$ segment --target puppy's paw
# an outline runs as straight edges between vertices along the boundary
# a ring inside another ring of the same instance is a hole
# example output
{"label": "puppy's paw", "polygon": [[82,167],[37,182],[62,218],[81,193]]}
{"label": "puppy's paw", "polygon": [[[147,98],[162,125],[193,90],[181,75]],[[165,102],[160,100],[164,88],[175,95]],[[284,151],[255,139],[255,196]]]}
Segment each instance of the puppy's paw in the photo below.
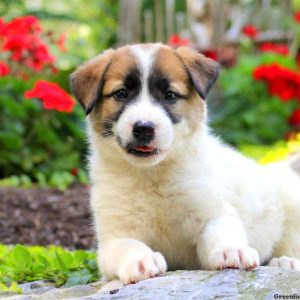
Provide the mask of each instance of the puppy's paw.
{"label": "puppy's paw", "polygon": [[259,256],[257,251],[253,248],[247,246],[245,247],[240,247],[220,248],[213,252],[209,259],[209,264],[212,269],[222,270],[226,268],[232,268],[251,269],[256,268],[259,264]]}
{"label": "puppy's paw", "polygon": [[293,270],[300,271],[300,261],[299,259],[285,256],[282,256],[278,258],[272,258],[269,263],[268,265],[272,267],[280,267],[287,270]]}
{"label": "puppy's paw", "polygon": [[131,260],[125,262],[119,267],[118,274],[121,281],[126,284],[130,284],[139,282],[139,281],[154,277],[157,275],[162,274],[167,271],[167,264],[163,256],[158,252],[153,252],[139,259],[138,258],[134,258]]}

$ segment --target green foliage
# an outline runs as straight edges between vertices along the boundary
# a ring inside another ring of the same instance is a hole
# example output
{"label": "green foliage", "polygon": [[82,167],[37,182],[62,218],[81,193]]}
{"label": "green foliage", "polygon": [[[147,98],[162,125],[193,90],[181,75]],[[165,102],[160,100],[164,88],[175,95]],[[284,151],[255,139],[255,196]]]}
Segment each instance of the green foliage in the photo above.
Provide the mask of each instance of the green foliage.
{"label": "green foliage", "polygon": [[287,120],[297,105],[295,101],[285,102],[283,103],[279,98],[270,96],[264,83],[256,81],[252,78],[252,73],[255,67],[262,64],[269,64],[275,61],[281,65],[294,69],[296,64],[291,58],[284,56],[273,54],[264,54],[260,56],[242,56],[239,60],[238,64],[232,68],[222,71],[219,82],[220,89],[220,96],[216,96],[216,90],[214,97],[208,101],[211,118],[210,122],[215,132],[219,135],[226,141],[234,145],[247,144],[271,144],[284,137],[285,134],[291,130]]}
{"label": "green foliage", "polygon": [[48,280],[54,282],[57,287],[63,285],[69,287],[80,284],[85,284],[96,281],[100,278],[99,277],[96,260],[96,254],[93,252],[80,250],[74,251],[69,251],[57,246],[51,246],[48,248],[38,246],[26,247],[21,245],[11,246],[0,245],[0,292],[22,292],[16,283],[30,282],[37,280]]}
{"label": "green foliage", "polygon": [[[84,117],[81,108],[77,105],[71,114],[63,113],[51,110],[45,110],[39,100],[24,100],[23,95],[24,91],[31,88],[30,82],[23,81],[12,77],[4,77],[0,79],[0,117],[1,121],[0,126],[0,178],[6,178],[10,176],[17,176],[23,184],[30,185],[30,181],[44,183],[48,182],[52,186],[63,188],[73,182],[74,179],[70,172],[73,168],[79,168],[84,155],[85,147],[83,123]],[[16,181],[16,177],[13,177],[12,181]]]}
{"label": "green foliage", "polygon": [[52,50],[57,58],[57,65],[60,70],[70,70],[84,61],[96,55],[100,52],[116,43],[117,24],[119,1],[113,0],[88,0],[84,1],[72,0],[54,0],[50,1],[44,0],[37,1],[15,0],[0,0],[0,13],[7,21],[17,16],[24,15],[33,15],[39,18],[42,22],[44,30],[55,34],[60,33],[65,33],[67,39],[66,44],[67,52],[63,53]]}
{"label": "green foliage", "polygon": [[7,187],[14,187],[31,188],[37,185],[41,187],[51,187],[56,188],[62,191],[66,190],[69,186],[76,182],[79,182],[83,184],[88,184],[89,180],[85,171],[79,169],[77,176],[71,175],[70,171],[57,172],[53,172],[48,178],[42,173],[35,173],[36,181],[33,182],[29,176],[24,174],[19,176],[14,175],[1,179],[0,180],[0,186]]}

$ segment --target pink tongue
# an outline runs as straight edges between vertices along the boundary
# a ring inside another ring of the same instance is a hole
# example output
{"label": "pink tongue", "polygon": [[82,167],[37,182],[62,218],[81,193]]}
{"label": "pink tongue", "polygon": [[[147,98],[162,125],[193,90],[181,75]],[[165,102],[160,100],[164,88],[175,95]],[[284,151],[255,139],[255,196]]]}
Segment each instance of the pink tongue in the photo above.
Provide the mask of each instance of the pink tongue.
{"label": "pink tongue", "polygon": [[138,146],[134,148],[134,150],[142,152],[150,152],[154,151],[154,148],[146,146]]}

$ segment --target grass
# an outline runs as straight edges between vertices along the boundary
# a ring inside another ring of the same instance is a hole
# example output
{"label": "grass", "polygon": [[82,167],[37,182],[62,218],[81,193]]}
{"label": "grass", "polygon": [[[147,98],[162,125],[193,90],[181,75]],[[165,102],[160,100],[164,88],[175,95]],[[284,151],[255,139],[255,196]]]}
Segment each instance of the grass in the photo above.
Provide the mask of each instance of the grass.
{"label": "grass", "polygon": [[45,280],[54,282],[56,287],[62,286],[69,287],[81,284],[85,284],[99,280],[99,275],[96,260],[96,254],[91,251],[78,250],[74,251],[69,251],[57,246],[44,247],[38,246],[24,246],[22,245],[8,246],[0,244],[0,292],[13,292],[22,293],[22,290],[17,283],[23,283],[38,280]]}

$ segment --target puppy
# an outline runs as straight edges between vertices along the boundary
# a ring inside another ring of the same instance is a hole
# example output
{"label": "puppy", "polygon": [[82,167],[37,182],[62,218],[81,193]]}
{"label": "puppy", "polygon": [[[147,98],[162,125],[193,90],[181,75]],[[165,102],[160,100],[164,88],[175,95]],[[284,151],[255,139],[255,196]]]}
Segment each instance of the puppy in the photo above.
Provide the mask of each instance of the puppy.
{"label": "puppy", "polygon": [[91,203],[99,245],[98,256],[101,273],[108,279],[118,278],[126,284],[137,282],[163,273],[167,270],[188,269],[221,270],[225,268],[253,269],[262,263],[300,271],[300,178],[286,162],[263,167],[226,146],[210,133],[207,124],[205,97],[218,76],[218,64],[188,48],[182,47],[175,50],[160,44],[126,46],[115,50],[110,49],[78,68],[71,76],[72,91],[86,111],[90,149]]}

